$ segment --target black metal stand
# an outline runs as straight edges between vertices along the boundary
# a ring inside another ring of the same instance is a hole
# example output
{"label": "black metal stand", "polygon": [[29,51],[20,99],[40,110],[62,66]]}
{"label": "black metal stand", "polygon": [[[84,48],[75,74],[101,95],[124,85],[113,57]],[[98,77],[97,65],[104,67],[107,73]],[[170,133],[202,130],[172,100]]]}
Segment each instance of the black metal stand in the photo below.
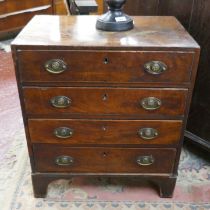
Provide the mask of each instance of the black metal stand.
{"label": "black metal stand", "polygon": [[132,29],[134,26],[133,21],[129,16],[122,12],[122,6],[125,4],[126,0],[105,0],[108,6],[108,12],[98,18],[96,25],[96,28],[100,30],[109,31],[126,31]]}

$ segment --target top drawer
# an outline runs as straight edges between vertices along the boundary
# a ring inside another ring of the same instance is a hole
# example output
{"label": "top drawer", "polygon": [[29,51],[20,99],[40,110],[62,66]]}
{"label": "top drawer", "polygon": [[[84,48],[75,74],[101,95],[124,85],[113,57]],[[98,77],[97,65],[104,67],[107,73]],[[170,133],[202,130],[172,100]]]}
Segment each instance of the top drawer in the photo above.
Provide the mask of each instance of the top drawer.
{"label": "top drawer", "polygon": [[21,81],[26,82],[78,82],[89,83],[87,82],[96,83],[144,83],[148,82],[159,83],[173,83],[177,84],[190,82],[191,76],[191,70],[194,54],[190,52],[142,52],[130,51],[126,52],[122,51],[19,51],[18,54],[19,68]]}

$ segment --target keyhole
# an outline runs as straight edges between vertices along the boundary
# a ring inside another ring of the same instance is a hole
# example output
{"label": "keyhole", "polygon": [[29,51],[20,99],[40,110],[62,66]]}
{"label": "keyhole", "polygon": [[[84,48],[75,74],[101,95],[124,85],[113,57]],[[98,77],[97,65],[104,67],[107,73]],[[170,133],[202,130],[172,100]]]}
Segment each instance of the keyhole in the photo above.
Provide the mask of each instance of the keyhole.
{"label": "keyhole", "polygon": [[108,99],[108,95],[106,94],[104,94],[102,98],[103,101],[106,101]]}
{"label": "keyhole", "polygon": [[104,58],[104,64],[108,64],[109,62],[108,58]]}
{"label": "keyhole", "polygon": [[103,157],[107,157],[107,153],[105,152],[103,152]]}

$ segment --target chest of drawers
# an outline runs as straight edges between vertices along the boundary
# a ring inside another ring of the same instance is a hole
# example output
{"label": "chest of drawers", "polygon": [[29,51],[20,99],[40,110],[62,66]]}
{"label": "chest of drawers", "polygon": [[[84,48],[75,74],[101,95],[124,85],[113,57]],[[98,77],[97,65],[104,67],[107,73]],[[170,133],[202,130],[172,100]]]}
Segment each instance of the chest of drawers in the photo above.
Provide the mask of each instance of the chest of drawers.
{"label": "chest of drawers", "polygon": [[12,43],[12,48],[18,86],[32,171],[32,178],[35,197],[45,197],[47,186],[54,179],[67,178],[74,176],[137,176],[141,179],[148,179],[158,185],[161,197],[171,197],[175,186],[179,159],[187,117],[195,79],[200,48],[174,17],[133,17],[136,25],[133,30],[125,32],[104,32],[95,30],[96,16],[77,16],[73,17],[45,16],[35,16]]}

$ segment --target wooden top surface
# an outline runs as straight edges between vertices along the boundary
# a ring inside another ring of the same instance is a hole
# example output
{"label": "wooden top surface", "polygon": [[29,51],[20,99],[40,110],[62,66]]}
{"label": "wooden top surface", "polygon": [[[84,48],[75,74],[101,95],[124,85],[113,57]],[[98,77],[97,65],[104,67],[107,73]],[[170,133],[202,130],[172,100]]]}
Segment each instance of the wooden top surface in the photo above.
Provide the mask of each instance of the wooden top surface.
{"label": "wooden top surface", "polygon": [[97,16],[63,16],[39,15],[32,19],[12,43],[13,45],[30,46],[47,46],[50,48],[60,47],[64,48],[69,46],[75,48],[121,48],[119,49],[135,48],[198,48],[199,46],[177,20],[173,17],[144,16],[133,17],[134,23],[134,29],[123,32],[108,32],[97,30],[95,26],[96,24]]}

